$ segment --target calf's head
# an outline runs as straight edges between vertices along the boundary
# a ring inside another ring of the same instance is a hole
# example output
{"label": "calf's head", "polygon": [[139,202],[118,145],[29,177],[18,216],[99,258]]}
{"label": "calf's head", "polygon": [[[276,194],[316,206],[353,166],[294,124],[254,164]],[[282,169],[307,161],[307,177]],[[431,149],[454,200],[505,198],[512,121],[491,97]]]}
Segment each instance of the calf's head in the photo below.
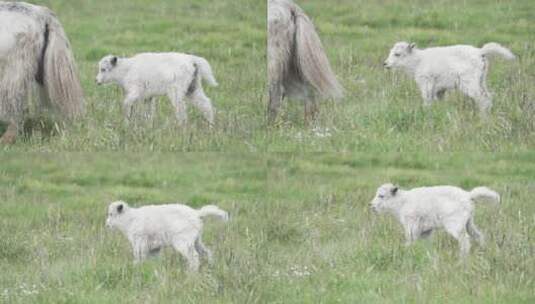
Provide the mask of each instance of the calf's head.
{"label": "calf's head", "polygon": [[128,204],[123,201],[117,201],[111,203],[108,208],[108,212],[106,222],[106,227],[111,228],[116,228],[121,223],[121,219],[125,216],[125,214],[128,210]]}
{"label": "calf's head", "polygon": [[390,51],[388,58],[384,61],[384,67],[389,69],[392,68],[398,68],[406,66],[410,64],[409,59],[413,53],[414,49],[415,49],[416,45],[415,43],[401,42],[397,42]]}
{"label": "calf's head", "polygon": [[101,59],[98,65],[99,70],[97,75],[96,78],[96,83],[99,85],[103,84],[108,83],[114,80],[115,73],[114,73],[116,68],[118,64],[118,57],[113,55],[107,55]]}
{"label": "calf's head", "polygon": [[374,198],[370,203],[370,207],[373,211],[378,213],[382,213],[392,208],[394,203],[399,195],[398,196],[399,187],[394,185],[390,183],[388,183],[381,186],[377,189],[376,194]]}

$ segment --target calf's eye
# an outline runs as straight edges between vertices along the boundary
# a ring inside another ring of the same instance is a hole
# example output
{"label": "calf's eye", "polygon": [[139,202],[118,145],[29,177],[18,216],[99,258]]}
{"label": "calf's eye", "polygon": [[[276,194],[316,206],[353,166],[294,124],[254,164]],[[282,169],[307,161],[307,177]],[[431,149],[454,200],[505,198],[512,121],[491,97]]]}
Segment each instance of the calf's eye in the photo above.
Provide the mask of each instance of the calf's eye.
{"label": "calf's eye", "polygon": [[396,57],[400,57],[401,54],[399,53],[395,53],[394,56]]}

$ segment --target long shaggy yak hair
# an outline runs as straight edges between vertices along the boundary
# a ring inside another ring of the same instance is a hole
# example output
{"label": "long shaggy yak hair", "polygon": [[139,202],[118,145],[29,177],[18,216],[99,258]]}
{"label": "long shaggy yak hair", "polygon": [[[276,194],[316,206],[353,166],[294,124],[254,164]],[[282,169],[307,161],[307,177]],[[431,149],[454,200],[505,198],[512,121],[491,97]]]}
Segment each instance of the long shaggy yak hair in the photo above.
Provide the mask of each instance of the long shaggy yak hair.
{"label": "long shaggy yak hair", "polygon": [[268,68],[269,98],[268,113],[271,120],[276,118],[282,99],[286,96],[303,99],[305,103],[305,118],[314,118],[318,110],[316,97],[337,99],[343,97],[343,90],[332,70],[319,37],[312,22],[302,9],[290,0],[268,0]]}
{"label": "long shaggy yak hair", "polygon": [[84,113],[84,102],[83,93],[78,76],[78,73],[68,39],[61,24],[53,12],[45,7],[33,5],[21,2],[8,2],[0,1],[0,120],[9,123],[8,131],[4,135],[1,141],[6,142],[12,141],[19,131],[27,113],[32,90],[36,88],[37,95],[39,101],[37,105],[42,108],[51,108],[58,112],[65,119],[70,120]]}

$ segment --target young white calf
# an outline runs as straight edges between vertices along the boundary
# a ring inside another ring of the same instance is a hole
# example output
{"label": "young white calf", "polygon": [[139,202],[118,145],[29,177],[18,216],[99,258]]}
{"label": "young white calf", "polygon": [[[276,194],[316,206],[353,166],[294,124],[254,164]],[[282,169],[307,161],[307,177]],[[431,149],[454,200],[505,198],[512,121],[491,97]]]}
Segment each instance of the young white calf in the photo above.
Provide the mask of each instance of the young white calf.
{"label": "young white calf", "polygon": [[109,204],[106,227],[119,229],[128,239],[132,246],[135,264],[142,261],[149,255],[157,254],[163,246],[171,246],[186,258],[190,271],[197,271],[199,267],[199,256],[206,257],[211,263],[212,257],[211,252],[202,244],[201,236],[203,224],[201,219],[210,215],[218,217],[224,221],[228,221],[228,213],[215,206],[209,205],[197,210],[185,205],[178,204],[158,205],[150,205],[137,208],[130,207],[124,201],[117,201]]}
{"label": "young white calf", "polygon": [[420,238],[429,236],[435,228],[443,228],[459,242],[461,256],[466,256],[470,249],[470,241],[469,236],[473,238],[482,246],[484,245],[484,237],[475,225],[473,217],[474,202],[487,201],[498,203],[500,199],[499,194],[485,187],[478,187],[468,192],[458,187],[448,186],[422,187],[409,190],[402,190],[392,184],[384,184],[377,189],[376,195],[371,204],[372,210],[379,213],[389,213],[394,215],[403,226],[407,245]]}
{"label": "young white calf", "polygon": [[488,55],[498,55],[510,60],[516,58],[511,51],[496,43],[487,43],[481,48],[465,45],[460,45],[422,49],[418,49],[414,43],[398,42],[394,46],[384,64],[385,68],[395,68],[402,69],[415,79],[423,97],[425,105],[429,105],[434,101],[441,98],[447,90],[458,89],[466,95],[475,100],[482,114],[486,114],[490,109],[492,105],[491,95],[487,89],[486,78],[488,67]]}
{"label": "young white calf", "polygon": [[151,98],[152,113],[155,107],[153,97],[166,95],[174,106],[177,119],[181,125],[187,123],[187,116],[185,98],[189,99],[193,105],[201,111],[205,119],[212,125],[214,121],[214,110],[210,100],[203,91],[201,78],[206,80],[209,85],[217,86],[211,67],[207,61],[203,58],[191,55],[179,53],[142,53],[130,58],[121,58],[111,55],[105,56],[99,63],[99,72],[96,78],[97,84],[114,83],[122,87],[125,93],[124,106],[125,114],[128,120],[131,115],[133,105],[136,101]]}

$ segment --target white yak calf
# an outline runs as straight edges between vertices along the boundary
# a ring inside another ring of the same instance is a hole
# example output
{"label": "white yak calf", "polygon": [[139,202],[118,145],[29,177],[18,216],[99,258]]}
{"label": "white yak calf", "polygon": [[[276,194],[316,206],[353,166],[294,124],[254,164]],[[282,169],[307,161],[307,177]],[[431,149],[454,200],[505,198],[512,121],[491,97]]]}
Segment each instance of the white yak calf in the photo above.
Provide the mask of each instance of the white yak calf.
{"label": "white yak calf", "polygon": [[[142,53],[130,58],[121,58],[111,55],[105,56],[99,63],[99,72],[96,78],[97,84],[114,83],[122,87],[125,93],[124,110],[126,117],[130,119],[134,102],[159,96],[167,96],[175,109],[177,119],[180,125],[184,125],[187,121],[187,115],[185,99],[187,99],[200,110],[203,116],[211,126],[214,122],[214,111],[211,101],[204,93],[201,80],[204,79],[209,85],[218,86],[210,65],[204,58],[192,55],[179,53]],[[154,100],[151,107],[154,112]]]}
{"label": "white yak calf", "polygon": [[470,249],[470,237],[474,238],[480,245],[484,246],[484,237],[475,225],[473,215],[475,202],[485,201],[499,203],[500,199],[499,194],[485,187],[478,187],[468,192],[460,188],[452,186],[441,186],[416,188],[409,190],[402,190],[392,184],[384,184],[378,188],[375,197],[370,204],[372,210],[378,213],[389,213],[395,216],[403,226],[407,245],[420,238],[429,236],[434,229],[443,228],[460,243],[460,253],[462,257],[466,256]]}
{"label": "white yak calf", "polygon": [[465,45],[460,45],[422,49],[418,49],[414,43],[398,42],[393,46],[388,57],[384,63],[384,67],[401,69],[414,78],[421,92],[425,105],[429,105],[434,101],[441,98],[447,90],[458,89],[466,95],[475,100],[482,115],[487,114],[492,106],[491,95],[486,84],[486,78],[489,64],[488,57],[492,55],[499,55],[511,61],[515,57],[511,51],[496,43],[487,43],[481,48]]}
{"label": "white yak calf", "polygon": [[197,210],[183,204],[149,205],[138,208],[133,208],[123,201],[117,201],[109,204],[106,227],[119,229],[128,239],[133,249],[134,263],[141,262],[150,255],[157,254],[163,247],[171,246],[185,258],[191,271],[197,271],[199,267],[199,257],[205,257],[210,263],[213,255],[203,244],[201,238],[203,225],[202,218],[209,216],[215,216],[224,221],[228,221],[228,213],[215,206],[211,205],[205,206]]}

